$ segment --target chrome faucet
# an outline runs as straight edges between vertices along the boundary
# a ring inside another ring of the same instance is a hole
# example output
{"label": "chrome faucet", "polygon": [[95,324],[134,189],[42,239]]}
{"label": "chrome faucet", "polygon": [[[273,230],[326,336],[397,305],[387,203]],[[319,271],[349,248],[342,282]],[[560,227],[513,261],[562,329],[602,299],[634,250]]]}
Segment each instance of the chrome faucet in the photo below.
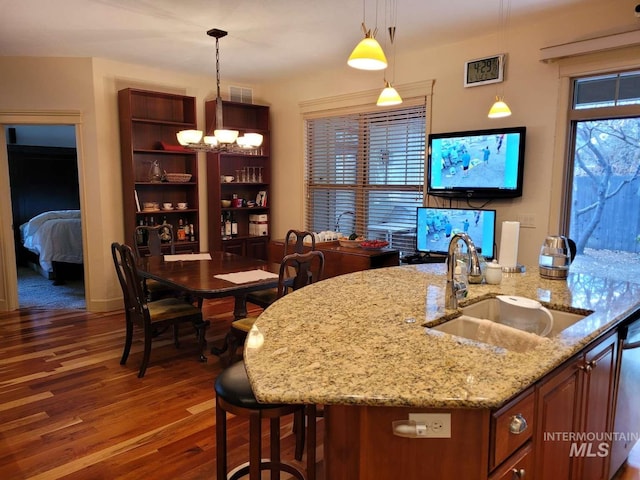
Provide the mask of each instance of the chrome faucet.
{"label": "chrome faucet", "polygon": [[347,214],[354,215],[355,217],[355,212],[351,211],[343,211],[337,218],[334,228],[335,233],[336,232],[339,232],[339,223],[343,215]]}
{"label": "chrome faucet", "polygon": [[452,237],[448,247],[447,264],[447,280],[445,294],[445,308],[456,309],[458,305],[458,296],[462,294],[466,291],[467,286],[455,279],[455,268],[457,263],[456,254],[456,250],[458,245],[458,241],[461,240],[466,244],[468,260],[466,263],[467,267],[467,274],[473,276],[481,275],[480,264],[478,257],[476,248],[470,236],[465,233],[456,233]]}

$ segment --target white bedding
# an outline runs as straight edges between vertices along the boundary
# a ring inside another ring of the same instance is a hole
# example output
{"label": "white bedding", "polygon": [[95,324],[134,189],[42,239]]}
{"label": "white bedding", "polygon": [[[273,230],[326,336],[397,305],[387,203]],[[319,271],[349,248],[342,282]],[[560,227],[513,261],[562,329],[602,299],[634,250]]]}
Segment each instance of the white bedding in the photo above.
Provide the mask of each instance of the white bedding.
{"label": "white bedding", "polygon": [[52,272],[52,261],[79,264],[83,264],[82,245],[82,235],[80,215],[80,210],[61,210],[41,213],[28,222],[20,226],[21,237],[25,248],[39,255],[39,264],[45,272]]}

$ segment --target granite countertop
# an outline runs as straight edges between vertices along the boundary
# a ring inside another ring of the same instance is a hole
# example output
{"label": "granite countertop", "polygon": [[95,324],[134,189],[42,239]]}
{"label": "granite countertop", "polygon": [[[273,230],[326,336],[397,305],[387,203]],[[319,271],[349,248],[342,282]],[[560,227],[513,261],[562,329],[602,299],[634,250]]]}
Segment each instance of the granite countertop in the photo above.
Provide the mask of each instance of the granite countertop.
{"label": "granite countertop", "polygon": [[255,324],[257,331],[250,333],[245,350],[245,363],[254,392],[259,401],[271,403],[289,403],[466,408],[493,408],[499,406],[579,351],[588,343],[612,328],[639,307],[640,284],[572,271],[567,280],[550,280],[540,277],[537,267],[528,267],[525,273],[504,274],[501,285],[470,285],[467,297],[458,306],[502,294],[517,295],[539,300],[545,307],[569,311],[594,312],[541,345],[523,354],[445,334],[428,332],[424,324],[432,326],[459,315],[460,311],[443,308],[446,271],[444,264],[430,264],[393,267],[352,273],[324,280],[288,294],[265,310]]}

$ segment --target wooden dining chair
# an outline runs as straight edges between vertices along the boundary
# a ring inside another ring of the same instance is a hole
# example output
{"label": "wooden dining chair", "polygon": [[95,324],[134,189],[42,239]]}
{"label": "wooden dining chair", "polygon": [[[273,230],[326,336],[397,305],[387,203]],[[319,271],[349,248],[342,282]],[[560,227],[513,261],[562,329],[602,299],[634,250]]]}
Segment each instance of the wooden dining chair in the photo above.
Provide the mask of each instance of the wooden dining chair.
{"label": "wooden dining chair", "polygon": [[[292,229],[287,232],[284,243],[283,257],[286,257],[289,252],[289,248],[293,248],[293,253],[304,253],[304,241],[306,237],[310,237],[311,250],[315,250],[315,238],[312,232],[302,231]],[[277,293],[277,289],[273,288],[258,291],[247,294],[246,301],[252,303],[266,309],[270,305],[278,298]]]}
{"label": "wooden dining chair", "polygon": [[[317,250],[313,250],[307,253],[293,253],[285,256],[281,262],[279,271],[278,286],[276,290],[276,298],[280,298],[292,290],[296,290],[321,279],[324,271],[324,256],[322,252]],[[225,338],[223,346],[219,348],[213,347],[210,352],[219,356],[228,351],[228,363],[232,363],[239,358],[237,354],[237,348],[244,343],[246,337],[257,317],[247,317],[233,321],[231,327]]]}
{"label": "wooden dining chair", "polygon": [[199,360],[203,362],[207,361],[204,351],[206,344],[205,332],[211,322],[203,319],[201,310],[181,299],[173,297],[152,301],[147,301],[147,296],[143,288],[143,283],[138,273],[135,259],[132,249],[127,245],[114,242],[111,246],[113,260],[119,282],[123,292],[125,313],[126,331],[124,350],[120,362],[121,366],[126,364],[132,344],[134,325],[142,328],[144,336],[144,345],[143,358],[138,375],[141,379],[145,374],[149,360],[153,338],[169,327],[173,327],[174,343],[177,349],[179,346],[179,325],[183,323],[191,323],[195,330],[199,348]]}

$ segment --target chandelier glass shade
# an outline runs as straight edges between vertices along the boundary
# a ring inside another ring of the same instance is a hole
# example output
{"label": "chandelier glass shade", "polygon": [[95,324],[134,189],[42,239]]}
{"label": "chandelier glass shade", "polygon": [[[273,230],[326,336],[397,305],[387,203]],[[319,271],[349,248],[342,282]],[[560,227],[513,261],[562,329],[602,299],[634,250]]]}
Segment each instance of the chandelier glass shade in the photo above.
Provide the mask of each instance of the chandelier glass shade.
{"label": "chandelier glass shade", "polygon": [[199,130],[182,130],[177,133],[177,139],[180,145],[191,150],[217,153],[217,152],[254,150],[261,146],[264,137],[258,133],[246,133],[241,136],[239,131],[235,130],[225,129],[223,125],[223,102],[220,93],[219,43],[219,39],[227,35],[227,32],[219,29],[211,29],[206,33],[216,39],[216,85],[217,89],[215,117],[216,117],[216,128],[212,135],[204,135],[204,132]]}

